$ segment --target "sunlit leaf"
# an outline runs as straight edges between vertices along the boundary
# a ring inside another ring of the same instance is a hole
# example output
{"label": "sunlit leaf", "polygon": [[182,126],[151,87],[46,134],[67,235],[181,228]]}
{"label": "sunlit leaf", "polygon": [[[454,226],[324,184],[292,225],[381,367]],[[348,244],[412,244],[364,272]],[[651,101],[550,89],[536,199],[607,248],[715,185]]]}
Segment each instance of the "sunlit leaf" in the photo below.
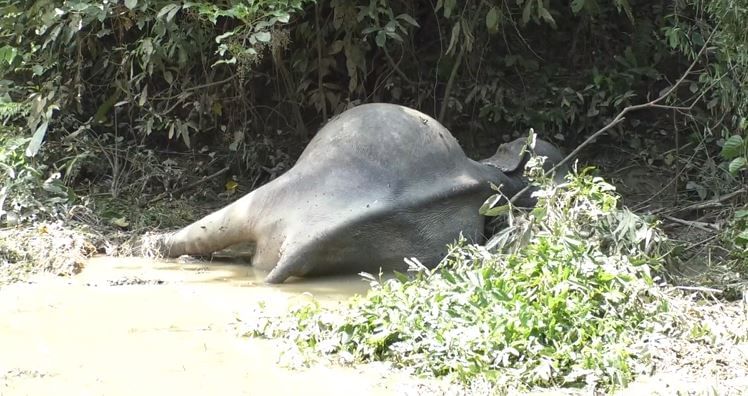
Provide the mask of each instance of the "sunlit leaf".
{"label": "sunlit leaf", "polygon": [[386,35],[384,31],[380,30],[377,34],[375,38],[375,41],[378,47],[384,47],[386,42]]}
{"label": "sunlit leaf", "polygon": [[408,23],[409,24],[415,27],[420,27],[420,26],[416,20],[414,18],[407,14],[401,14],[396,17],[397,19],[401,19]]}
{"label": "sunlit leaf", "polygon": [[722,157],[729,160],[734,158],[745,153],[745,143],[743,138],[739,135],[732,135],[725,141],[723,146],[721,152]]}
{"label": "sunlit leaf", "polygon": [[491,33],[497,33],[499,29],[500,15],[500,9],[497,7],[492,7],[488,12],[486,16],[486,26],[487,30]]}
{"label": "sunlit leaf", "polygon": [[451,33],[450,42],[446,52],[448,54],[450,54],[454,52],[457,43],[460,35],[460,28],[461,24],[459,23],[455,23],[452,29]]}
{"label": "sunlit leaf", "polygon": [[744,157],[740,157],[734,158],[729,164],[728,169],[730,173],[734,175],[743,170],[746,169],[747,163],[748,165],[748,160]]}
{"label": "sunlit leaf", "polygon": [[254,37],[260,42],[266,43],[270,42],[271,38],[271,34],[270,33],[266,31],[261,31],[263,32],[258,32],[254,34]]}
{"label": "sunlit leaf", "polygon": [[25,155],[29,157],[34,157],[38,152],[42,144],[44,138],[46,134],[48,126],[48,122],[44,121],[37,127],[26,149]]}
{"label": "sunlit leaf", "polygon": [[586,0],[572,0],[570,5],[573,13],[577,14],[584,8],[586,1]]}

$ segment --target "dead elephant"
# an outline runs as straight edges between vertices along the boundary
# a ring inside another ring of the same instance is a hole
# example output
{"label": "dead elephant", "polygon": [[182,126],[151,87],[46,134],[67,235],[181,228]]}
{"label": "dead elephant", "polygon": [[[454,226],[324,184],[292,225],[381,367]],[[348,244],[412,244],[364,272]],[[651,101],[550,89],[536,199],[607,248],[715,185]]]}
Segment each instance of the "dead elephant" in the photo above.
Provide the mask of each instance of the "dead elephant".
{"label": "dead elephant", "polygon": [[[229,205],[174,233],[166,235],[159,241],[163,254],[172,257],[183,255],[206,255],[238,243],[252,242],[256,245],[251,265],[270,271],[265,280],[270,283],[280,283],[292,276],[300,277],[333,273],[405,269],[404,257],[416,257],[425,265],[434,267],[446,253],[446,245],[454,241],[461,232],[469,241],[482,242],[485,218],[478,213],[480,207],[493,192],[489,184],[500,185],[505,195],[512,196],[527,185],[522,170],[529,155],[520,152],[525,139],[501,145],[494,156],[479,162],[469,159],[447,129],[434,119],[413,109],[391,104],[367,104],[348,110],[329,121],[310,142],[293,168],[281,176]],[[547,158],[545,165],[547,170],[562,159],[561,153],[549,143],[538,140],[534,151]],[[517,203],[529,206],[533,202],[526,193]]]}

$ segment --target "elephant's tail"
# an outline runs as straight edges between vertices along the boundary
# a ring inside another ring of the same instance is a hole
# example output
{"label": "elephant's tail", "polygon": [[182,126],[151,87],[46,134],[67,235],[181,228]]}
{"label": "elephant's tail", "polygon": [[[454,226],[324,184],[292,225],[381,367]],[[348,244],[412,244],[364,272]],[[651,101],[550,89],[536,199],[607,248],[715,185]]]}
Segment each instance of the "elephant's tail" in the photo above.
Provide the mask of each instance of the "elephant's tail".
{"label": "elephant's tail", "polygon": [[251,240],[253,233],[252,203],[255,196],[254,191],[225,207],[208,215],[197,221],[173,233],[164,236],[160,249],[162,254],[167,257],[177,257],[185,254],[192,255],[207,255],[236,244]]}

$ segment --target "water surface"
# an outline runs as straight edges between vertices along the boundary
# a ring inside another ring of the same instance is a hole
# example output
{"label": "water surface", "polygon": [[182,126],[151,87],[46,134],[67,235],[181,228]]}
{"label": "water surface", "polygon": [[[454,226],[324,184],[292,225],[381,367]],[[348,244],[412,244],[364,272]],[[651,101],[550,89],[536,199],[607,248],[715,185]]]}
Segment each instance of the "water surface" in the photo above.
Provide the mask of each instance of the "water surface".
{"label": "water surface", "polygon": [[420,393],[418,381],[401,374],[392,374],[383,367],[369,366],[364,368],[314,367],[304,371],[291,371],[277,365],[280,347],[279,342],[239,337],[236,330],[237,317],[261,300],[281,307],[310,294],[326,304],[338,304],[353,294],[366,292],[369,285],[358,276],[324,277],[271,286],[261,282],[265,274],[246,265],[227,262],[202,262],[154,261],[136,258],[97,257],[91,260],[80,275],[68,279],[42,275],[29,284],[15,284],[0,289],[0,395],[173,395],[348,395]]}

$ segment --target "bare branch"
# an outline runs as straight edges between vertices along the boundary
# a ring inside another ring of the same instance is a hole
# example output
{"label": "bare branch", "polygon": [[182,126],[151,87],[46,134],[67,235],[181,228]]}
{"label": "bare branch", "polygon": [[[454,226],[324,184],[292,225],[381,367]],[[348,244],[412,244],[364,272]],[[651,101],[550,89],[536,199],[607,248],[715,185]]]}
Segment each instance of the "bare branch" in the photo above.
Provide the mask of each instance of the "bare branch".
{"label": "bare branch", "polygon": [[677,212],[682,212],[694,210],[698,210],[710,208],[717,208],[723,206],[723,202],[727,201],[741,194],[748,192],[747,188],[744,187],[737,190],[720,196],[710,200],[690,205],[683,208],[678,209]]}
{"label": "bare branch", "polygon": [[[636,105],[627,106],[614,117],[612,121],[588,137],[584,142],[579,145],[566,157],[545,173],[548,176],[567,163],[570,159],[575,157],[580,151],[614,126],[625,120],[625,115],[630,112],[650,108],[658,108],[691,110],[695,105],[703,96],[706,91],[699,95],[688,107],[681,107],[662,105],[658,104],[672,94],[685,80],[690,75],[694,68],[699,62],[711,41],[719,26],[715,26],[690,65],[677,81],[666,91],[658,97],[648,102]],[[514,195],[509,202],[514,203],[521,196],[526,193],[532,188],[529,184],[527,186]]]}

